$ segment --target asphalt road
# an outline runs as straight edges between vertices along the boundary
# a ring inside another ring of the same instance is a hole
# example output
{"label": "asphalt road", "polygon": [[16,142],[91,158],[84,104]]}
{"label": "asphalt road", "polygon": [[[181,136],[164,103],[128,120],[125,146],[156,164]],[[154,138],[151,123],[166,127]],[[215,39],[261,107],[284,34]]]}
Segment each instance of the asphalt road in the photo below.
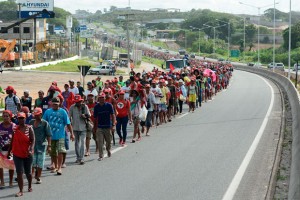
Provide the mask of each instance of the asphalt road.
{"label": "asphalt road", "polygon": [[[190,113],[179,116],[170,123],[165,124],[156,128],[151,128],[151,137],[143,137],[142,141],[123,147],[115,147],[115,152],[111,158],[106,158],[102,161],[97,161],[97,155],[93,154],[86,160],[86,164],[82,166],[74,165],[75,157],[72,149],[68,156],[68,167],[63,172],[62,176],[53,175],[46,170],[43,174],[43,182],[40,186],[34,184],[32,193],[25,192],[23,199],[95,199],[112,200],[116,199],[129,200],[167,200],[171,199],[186,200],[193,199],[202,200],[215,200],[222,199],[259,131],[268,110],[273,92],[263,79],[253,74],[239,71],[235,71],[230,88],[218,94],[213,101],[206,103],[194,113]],[[278,92],[275,87],[275,103],[272,111],[273,115],[268,118],[269,122],[256,151],[237,190],[235,199],[263,199],[258,197],[264,196],[268,185],[276,146],[276,134],[267,134],[273,128],[273,123],[279,124],[281,103]],[[13,196],[18,190],[17,185],[13,188],[6,188],[0,191],[0,199],[14,198]],[[261,194],[254,193],[250,191],[257,191]],[[132,134],[130,130],[128,141]]]}

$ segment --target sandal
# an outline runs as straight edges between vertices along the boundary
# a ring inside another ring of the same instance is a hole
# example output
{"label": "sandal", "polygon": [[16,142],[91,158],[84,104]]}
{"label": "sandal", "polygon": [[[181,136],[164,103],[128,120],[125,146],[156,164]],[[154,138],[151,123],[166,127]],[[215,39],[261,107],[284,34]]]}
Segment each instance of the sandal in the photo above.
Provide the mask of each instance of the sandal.
{"label": "sandal", "polygon": [[56,173],[57,171],[57,169],[55,168],[51,170],[51,173]]}
{"label": "sandal", "polygon": [[52,166],[48,166],[47,169],[47,170],[51,170],[56,169]]}
{"label": "sandal", "polygon": [[18,192],[15,196],[15,197],[19,197],[23,196],[23,192]]}
{"label": "sandal", "polygon": [[32,192],[34,190],[32,188],[28,188],[28,192]]}
{"label": "sandal", "polygon": [[62,171],[60,170],[58,170],[57,173],[57,175],[62,175]]}

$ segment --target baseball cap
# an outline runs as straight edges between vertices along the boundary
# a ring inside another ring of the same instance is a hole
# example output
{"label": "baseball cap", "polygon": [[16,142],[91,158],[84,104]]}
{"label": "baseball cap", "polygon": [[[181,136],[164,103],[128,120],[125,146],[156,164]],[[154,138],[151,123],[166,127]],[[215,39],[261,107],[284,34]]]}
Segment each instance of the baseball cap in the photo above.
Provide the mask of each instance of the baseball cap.
{"label": "baseball cap", "polygon": [[81,101],[83,101],[83,100],[80,95],[75,95],[74,100],[75,103],[77,103]]}
{"label": "baseball cap", "polygon": [[17,118],[26,118],[26,114],[24,112],[20,112],[17,114]]}
{"label": "baseball cap", "polygon": [[42,109],[40,107],[36,107],[38,108],[35,108],[32,114],[35,116],[42,114]]}
{"label": "baseball cap", "polygon": [[8,87],[4,90],[10,91],[14,91],[14,88],[11,86],[6,86]]}
{"label": "baseball cap", "polygon": [[92,85],[92,82],[87,82],[87,85]]}
{"label": "baseball cap", "polygon": [[120,90],[119,92],[120,96],[121,94],[125,94],[124,90]]}
{"label": "baseball cap", "polygon": [[54,99],[53,97],[51,101],[52,103],[53,104],[59,104],[60,103],[60,99],[58,97],[54,97]]}
{"label": "baseball cap", "polygon": [[101,93],[97,96],[100,98],[105,98],[105,94],[103,93]]}
{"label": "baseball cap", "polygon": [[94,94],[93,93],[89,93],[89,94],[86,95],[88,96],[94,96]]}

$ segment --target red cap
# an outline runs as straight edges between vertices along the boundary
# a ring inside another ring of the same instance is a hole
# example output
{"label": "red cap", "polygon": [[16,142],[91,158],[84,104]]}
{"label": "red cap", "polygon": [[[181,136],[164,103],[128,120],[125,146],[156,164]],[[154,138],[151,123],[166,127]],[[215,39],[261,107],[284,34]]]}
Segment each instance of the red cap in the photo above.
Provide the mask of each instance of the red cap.
{"label": "red cap", "polygon": [[105,98],[105,94],[103,93],[101,93],[97,96],[100,98]]}
{"label": "red cap", "polygon": [[4,110],[2,113],[2,114],[5,113],[9,114],[10,118],[12,118],[12,112],[9,110]]}
{"label": "red cap", "polygon": [[32,114],[35,116],[37,116],[41,114],[42,114],[42,109],[40,107],[36,107],[33,112]]}
{"label": "red cap", "polygon": [[10,91],[14,91],[14,88],[11,86],[6,86],[8,87],[4,90]]}
{"label": "red cap", "polygon": [[27,106],[22,106],[21,111],[21,112],[28,113],[29,113],[29,108]]}
{"label": "red cap", "polygon": [[20,112],[17,114],[17,118],[26,118],[26,114],[24,112]]}
{"label": "red cap", "polygon": [[106,88],[106,89],[103,90],[103,93],[110,93],[110,90]]}
{"label": "red cap", "polygon": [[119,94],[123,94],[124,96],[125,92],[124,90],[120,90],[119,93]]}
{"label": "red cap", "polygon": [[165,83],[165,80],[164,79],[160,79],[159,82],[161,83]]}
{"label": "red cap", "polygon": [[74,100],[75,104],[76,103],[83,101],[83,100],[80,95],[75,95]]}

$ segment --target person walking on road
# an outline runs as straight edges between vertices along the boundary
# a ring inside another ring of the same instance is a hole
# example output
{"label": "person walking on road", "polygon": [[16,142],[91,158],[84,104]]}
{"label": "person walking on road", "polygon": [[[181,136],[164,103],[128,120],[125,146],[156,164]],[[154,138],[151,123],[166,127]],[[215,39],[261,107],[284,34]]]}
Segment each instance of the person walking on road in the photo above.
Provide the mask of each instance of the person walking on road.
{"label": "person walking on road", "polygon": [[[117,122],[116,129],[118,135],[120,139],[119,144],[120,145],[124,146],[126,142],[127,132],[127,128],[128,120],[131,125],[132,121],[132,120],[130,108],[130,102],[124,98],[125,94],[125,92],[121,90],[119,93],[119,97],[117,101],[116,102],[116,118]],[[122,133],[124,134],[121,134],[121,130],[122,128]]]}
{"label": "person walking on road", "polygon": [[43,119],[47,121],[50,125],[52,134],[51,147],[51,159],[52,159],[55,166],[52,172],[57,172],[57,175],[62,175],[62,170],[61,170],[63,159],[63,154],[66,153],[65,142],[65,127],[66,125],[69,131],[72,142],[74,140],[74,136],[72,127],[67,113],[64,109],[59,107],[60,102],[60,98],[56,97],[51,100],[52,102],[52,108],[48,109],[45,113],[43,117]]}
{"label": "person walking on road", "polygon": [[70,111],[69,114],[72,124],[73,130],[75,137],[75,146],[76,158],[77,156],[75,163],[80,163],[82,166],[84,163],[84,150],[86,135],[87,131],[86,126],[86,120],[90,118],[90,113],[88,108],[84,103],[83,105],[83,100],[80,95],[75,95],[74,104],[70,107]]}
{"label": "person walking on road", "polygon": [[[96,145],[96,149],[95,152],[97,153],[99,151],[98,144],[96,137],[96,133],[95,135],[92,130],[87,130],[86,141],[86,151],[85,156],[90,156],[90,141],[92,137],[92,134]],[[94,96],[91,92],[87,97],[87,101],[86,105],[87,105],[91,116],[90,121],[92,123],[94,123],[94,108],[96,104],[94,101]],[[94,124],[93,125],[94,127]]]}
{"label": "person walking on road", "polygon": [[12,138],[11,144],[8,153],[9,156],[12,151],[13,153],[13,158],[17,174],[17,178],[19,189],[20,191],[14,196],[18,197],[23,196],[23,185],[24,187],[23,178],[23,173],[25,173],[28,183],[28,192],[32,192],[32,177],[31,170],[32,172],[33,153],[35,142],[35,136],[33,131],[32,126],[28,125],[25,124],[26,115],[22,112],[18,112],[17,116],[19,124],[14,131]]}
{"label": "person walking on road", "polygon": [[196,85],[196,79],[194,78],[191,79],[191,83],[188,87],[188,92],[187,92],[189,100],[189,113],[190,111],[194,112],[195,108],[195,106],[198,94],[198,89]]}
{"label": "person walking on road", "polygon": [[29,123],[33,128],[35,136],[35,142],[33,158],[33,167],[32,172],[35,176],[33,177],[37,180],[36,181],[37,184],[41,184],[42,182],[40,178],[41,176],[42,170],[44,167],[45,158],[46,150],[50,153],[51,151],[51,136],[52,136],[49,123],[46,121],[42,119],[42,109],[38,107],[34,109],[33,113],[34,119],[29,122],[31,123]]}
{"label": "person walking on road", "polygon": [[11,86],[9,86],[5,89],[6,91],[7,96],[5,98],[5,110],[10,110],[15,117],[17,113],[17,112],[21,110],[21,105],[20,100],[14,93],[14,88]]}
{"label": "person walking on road", "polygon": [[15,168],[13,160],[8,158],[8,152],[11,141],[12,135],[16,125],[12,122],[11,123],[12,113],[10,110],[4,110],[2,114],[3,121],[0,125],[0,188],[4,187],[5,186],[4,179],[4,173],[3,169],[8,169],[9,171],[9,186],[11,187],[13,186],[13,182],[14,168]]}
{"label": "person walking on road", "polygon": [[139,116],[142,108],[141,101],[139,94],[140,93],[136,90],[132,90],[131,93],[131,104],[130,111],[131,109],[131,114],[133,121],[134,129],[132,143],[135,143],[136,141],[136,136],[138,136],[137,141],[139,141],[141,140],[141,136],[139,128],[140,122]]}
{"label": "person walking on road", "polygon": [[114,131],[116,122],[115,119],[115,115],[114,110],[112,104],[105,102],[105,94],[101,93],[99,96],[98,100],[99,100],[98,104],[95,106],[94,111],[94,124],[97,124],[97,126],[94,126],[94,133],[96,133],[97,141],[98,139],[99,152],[99,156],[98,160],[100,161],[103,160],[104,156],[103,149],[104,140],[105,140],[107,153],[108,157],[111,157],[111,144],[112,136],[111,132]]}

